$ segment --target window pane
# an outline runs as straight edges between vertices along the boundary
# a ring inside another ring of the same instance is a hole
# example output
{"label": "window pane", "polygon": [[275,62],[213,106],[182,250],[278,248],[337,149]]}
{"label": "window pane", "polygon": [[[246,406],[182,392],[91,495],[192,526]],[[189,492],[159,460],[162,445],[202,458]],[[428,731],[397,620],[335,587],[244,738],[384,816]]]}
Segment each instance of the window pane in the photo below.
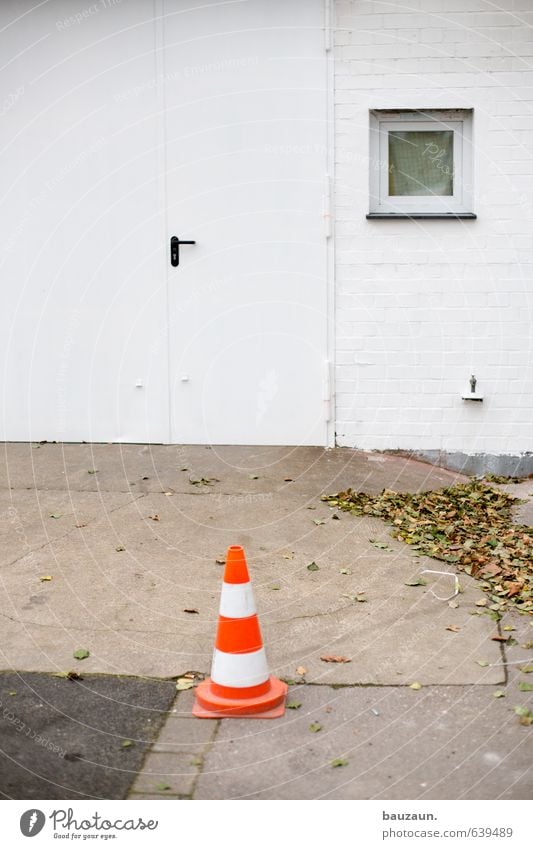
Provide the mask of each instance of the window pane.
{"label": "window pane", "polygon": [[438,131],[390,131],[388,135],[389,155],[389,196],[453,196],[453,130]]}

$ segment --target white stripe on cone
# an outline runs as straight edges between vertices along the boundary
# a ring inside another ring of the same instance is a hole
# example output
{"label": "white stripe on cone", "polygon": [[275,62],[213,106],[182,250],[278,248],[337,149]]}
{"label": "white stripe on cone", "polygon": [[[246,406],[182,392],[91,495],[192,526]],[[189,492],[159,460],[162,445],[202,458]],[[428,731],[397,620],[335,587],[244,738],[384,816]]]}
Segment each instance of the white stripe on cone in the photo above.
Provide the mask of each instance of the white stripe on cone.
{"label": "white stripe on cone", "polygon": [[264,647],[257,651],[244,653],[227,653],[214,648],[211,676],[212,681],[222,686],[235,687],[249,687],[258,685],[270,679]]}
{"label": "white stripe on cone", "polygon": [[229,618],[243,618],[256,614],[256,607],[252,590],[252,586],[250,582],[235,584],[223,582],[222,587],[220,606],[220,615]]}

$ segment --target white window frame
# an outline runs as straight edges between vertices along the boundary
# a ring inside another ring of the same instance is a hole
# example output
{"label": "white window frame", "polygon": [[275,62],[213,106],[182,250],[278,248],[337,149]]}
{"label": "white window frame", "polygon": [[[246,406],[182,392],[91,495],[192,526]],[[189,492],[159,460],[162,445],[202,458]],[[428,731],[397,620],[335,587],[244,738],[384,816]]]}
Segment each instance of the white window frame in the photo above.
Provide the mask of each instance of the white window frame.
{"label": "white window frame", "polygon": [[[472,110],[396,110],[392,111],[374,110],[370,112],[370,190],[369,217],[375,215],[402,217],[455,217],[462,215],[473,218],[472,153]],[[428,195],[412,196],[389,196],[389,131],[434,131],[453,130],[453,160],[454,164],[453,195],[447,196]]]}

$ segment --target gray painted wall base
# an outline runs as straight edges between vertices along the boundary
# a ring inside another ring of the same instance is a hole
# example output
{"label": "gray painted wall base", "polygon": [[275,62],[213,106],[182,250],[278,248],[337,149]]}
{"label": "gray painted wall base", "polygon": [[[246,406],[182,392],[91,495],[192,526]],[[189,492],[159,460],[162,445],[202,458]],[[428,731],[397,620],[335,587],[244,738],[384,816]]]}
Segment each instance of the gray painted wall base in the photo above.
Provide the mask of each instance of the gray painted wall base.
{"label": "gray painted wall base", "polygon": [[483,475],[489,473],[505,476],[527,477],[533,474],[533,453],[529,452],[519,455],[494,455],[481,453],[470,455],[460,452],[451,452],[436,450],[415,450],[411,451],[399,450],[390,450],[383,453],[402,455],[426,461],[432,464],[468,475]]}

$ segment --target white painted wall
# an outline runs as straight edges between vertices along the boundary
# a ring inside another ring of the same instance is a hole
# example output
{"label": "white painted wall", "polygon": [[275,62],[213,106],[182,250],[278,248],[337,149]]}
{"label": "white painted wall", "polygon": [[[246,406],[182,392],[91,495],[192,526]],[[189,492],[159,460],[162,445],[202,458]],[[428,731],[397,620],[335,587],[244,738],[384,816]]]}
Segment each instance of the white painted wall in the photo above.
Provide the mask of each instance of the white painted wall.
{"label": "white painted wall", "polygon": [[[338,444],[369,449],[441,450],[471,453],[516,454],[532,449],[533,135],[533,5],[532,0],[499,0],[498,6],[483,0],[375,0],[338,0],[335,5],[336,243],[336,408]],[[431,108],[474,108],[474,208],[478,221],[367,221],[369,156],[368,111],[373,108]],[[467,404],[460,399],[471,373],[475,373],[484,404]]]}

